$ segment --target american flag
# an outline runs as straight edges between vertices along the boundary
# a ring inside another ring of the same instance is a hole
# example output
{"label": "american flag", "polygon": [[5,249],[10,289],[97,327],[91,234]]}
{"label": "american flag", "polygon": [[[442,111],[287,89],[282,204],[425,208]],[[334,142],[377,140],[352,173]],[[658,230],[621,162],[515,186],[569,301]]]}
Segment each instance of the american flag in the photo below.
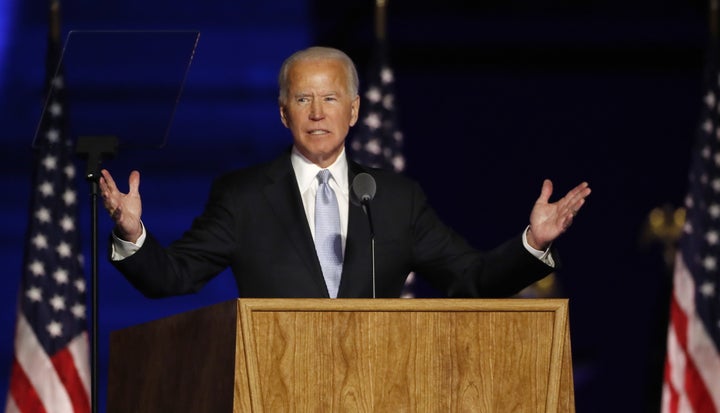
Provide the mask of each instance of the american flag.
{"label": "american flag", "polygon": [[[56,72],[60,53],[59,34],[56,23],[50,31],[46,64],[46,88],[49,97],[35,142],[34,172],[24,259],[20,286],[9,391],[5,413],[23,412],[74,413],[90,412],[90,376],[86,308],[86,288],[81,255],[77,216],[78,199],[75,182],[76,170],[73,161],[73,145],[65,130],[62,71]],[[57,23],[57,1],[51,1],[52,9]]]}
{"label": "american flag", "polygon": [[[375,45],[366,80],[368,87],[362,97],[361,108],[361,116],[352,138],[351,147],[352,156],[355,161],[367,166],[392,170],[399,172],[405,170],[405,159],[402,152],[403,135],[398,125],[394,86],[395,80],[394,73],[388,58],[388,48],[384,39],[378,39]],[[407,277],[402,296],[408,298],[415,296],[417,287],[414,272]]]}
{"label": "american flag", "polygon": [[362,95],[361,110],[362,115],[355,130],[351,144],[353,159],[357,162],[368,166],[403,171],[405,167],[405,160],[402,154],[403,135],[398,126],[395,103],[394,78],[394,73],[389,63],[386,43],[378,39],[370,65],[366,81],[368,85],[366,92]]}
{"label": "american flag", "polygon": [[689,190],[685,201],[686,219],[675,263],[665,366],[662,403],[662,413],[720,413],[720,294],[720,169],[720,80],[716,47],[711,47],[706,75],[707,86],[696,146],[693,152],[689,175]]}

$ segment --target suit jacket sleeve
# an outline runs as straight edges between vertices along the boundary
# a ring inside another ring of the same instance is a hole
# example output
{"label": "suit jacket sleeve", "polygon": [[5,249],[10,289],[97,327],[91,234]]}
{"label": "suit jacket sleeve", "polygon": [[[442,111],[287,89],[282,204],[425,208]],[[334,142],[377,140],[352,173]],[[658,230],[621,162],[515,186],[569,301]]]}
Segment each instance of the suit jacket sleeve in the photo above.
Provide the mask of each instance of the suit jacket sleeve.
{"label": "suit jacket sleeve", "polygon": [[149,230],[142,247],[134,255],[119,261],[112,261],[113,265],[124,275],[133,286],[149,297],[159,297],[185,294],[198,291],[213,277],[228,267],[236,243],[234,227],[233,204],[225,184],[221,179],[214,182],[203,214],[195,219],[190,229],[166,249]]}
{"label": "suit jacket sleeve", "polygon": [[[407,257],[409,264],[408,268],[427,280],[435,287],[451,297],[505,297],[516,293],[555,270],[532,255],[523,247],[521,234],[489,251],[482,251],[473,247],[452,229],[445,225],[428,203],[425,195],[417,183],[400,177],[383,179],[380,173],[377,199],[380,205],[373,211],[378,217],[375,224],[377,241],[376,252],[387,248],[390,252],[389,256],[384,252],[380,252],[384,260],[397,260]],[[405,251],[399,250],[399,245],[409,245]]]}

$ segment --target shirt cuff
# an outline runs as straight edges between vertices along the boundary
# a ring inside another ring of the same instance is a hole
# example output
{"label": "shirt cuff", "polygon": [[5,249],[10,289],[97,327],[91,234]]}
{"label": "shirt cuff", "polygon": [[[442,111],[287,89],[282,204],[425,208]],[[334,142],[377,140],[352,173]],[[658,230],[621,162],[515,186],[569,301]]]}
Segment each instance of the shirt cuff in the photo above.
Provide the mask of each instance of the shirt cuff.
{"label": "shirt cuff", "polygon": [[114,231],[112,232],[111,255],[111,261],[119,261],[131,256],[141,248],[146,238],[146,232],[143,224],[141,222],[142,229],[142,233],[136,242],[132,242],[123,240],[116,235]]}
{"label": "shirt cuff", "polygon": [[530,227],[529,225],[525,230],[522,235],[522,240],[523,244],[527,251],[547,265],[554,268],[555,264],[554,260],[550,251],[550,246],[544,251],[539,250],[535,249],[528,243],[527,238],[527,233]]}

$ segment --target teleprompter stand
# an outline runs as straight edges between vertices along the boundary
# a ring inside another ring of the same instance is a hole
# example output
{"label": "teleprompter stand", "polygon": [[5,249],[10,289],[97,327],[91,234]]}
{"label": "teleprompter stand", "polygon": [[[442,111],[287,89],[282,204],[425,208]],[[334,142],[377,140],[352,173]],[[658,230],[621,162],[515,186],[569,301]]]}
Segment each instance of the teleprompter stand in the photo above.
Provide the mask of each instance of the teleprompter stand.
{"label": "teleprompter stand", "polygon": [[71,31],[67,36],[56,70],[55,80],[51,86],[33,143],[33,148],[41,143],[42,125],[58,113],[57,103],[49,98],[61,90],[64,95],[66,116],[70,126],[63,132],[76,139],[75,154],[86,162],[85,178],[90,185],[91,209],[91,279],[92,291],[91,304],[92,330],[90,335],[91,359],[91,400],[93,413],[98,412],[98,336],[99,332],[98,271],[98,202],[100,171],[102,162],[116,157],[120,150],[129,149],[142,150],[159,149],[165,146],[172,121],[199,38],[198,31]]}

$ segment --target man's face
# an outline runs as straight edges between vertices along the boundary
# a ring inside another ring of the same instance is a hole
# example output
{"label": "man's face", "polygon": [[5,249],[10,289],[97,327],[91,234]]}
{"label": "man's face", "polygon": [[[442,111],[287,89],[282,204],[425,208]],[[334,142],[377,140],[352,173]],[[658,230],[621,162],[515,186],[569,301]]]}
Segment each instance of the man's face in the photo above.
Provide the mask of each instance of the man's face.
{"label": "man's face", "polygon": [[358,118],[359,96],[351,96],[348,88],[349,82],[343,64],[336,60],[326,59],[320,60],[297,61],[290,67],[288,75],[288,91],[285,106],[280,108],[281,121],[292,133],[295,145],[303,156],[323,168],[333,163],[341,153],[349,128],[355,124]]}

